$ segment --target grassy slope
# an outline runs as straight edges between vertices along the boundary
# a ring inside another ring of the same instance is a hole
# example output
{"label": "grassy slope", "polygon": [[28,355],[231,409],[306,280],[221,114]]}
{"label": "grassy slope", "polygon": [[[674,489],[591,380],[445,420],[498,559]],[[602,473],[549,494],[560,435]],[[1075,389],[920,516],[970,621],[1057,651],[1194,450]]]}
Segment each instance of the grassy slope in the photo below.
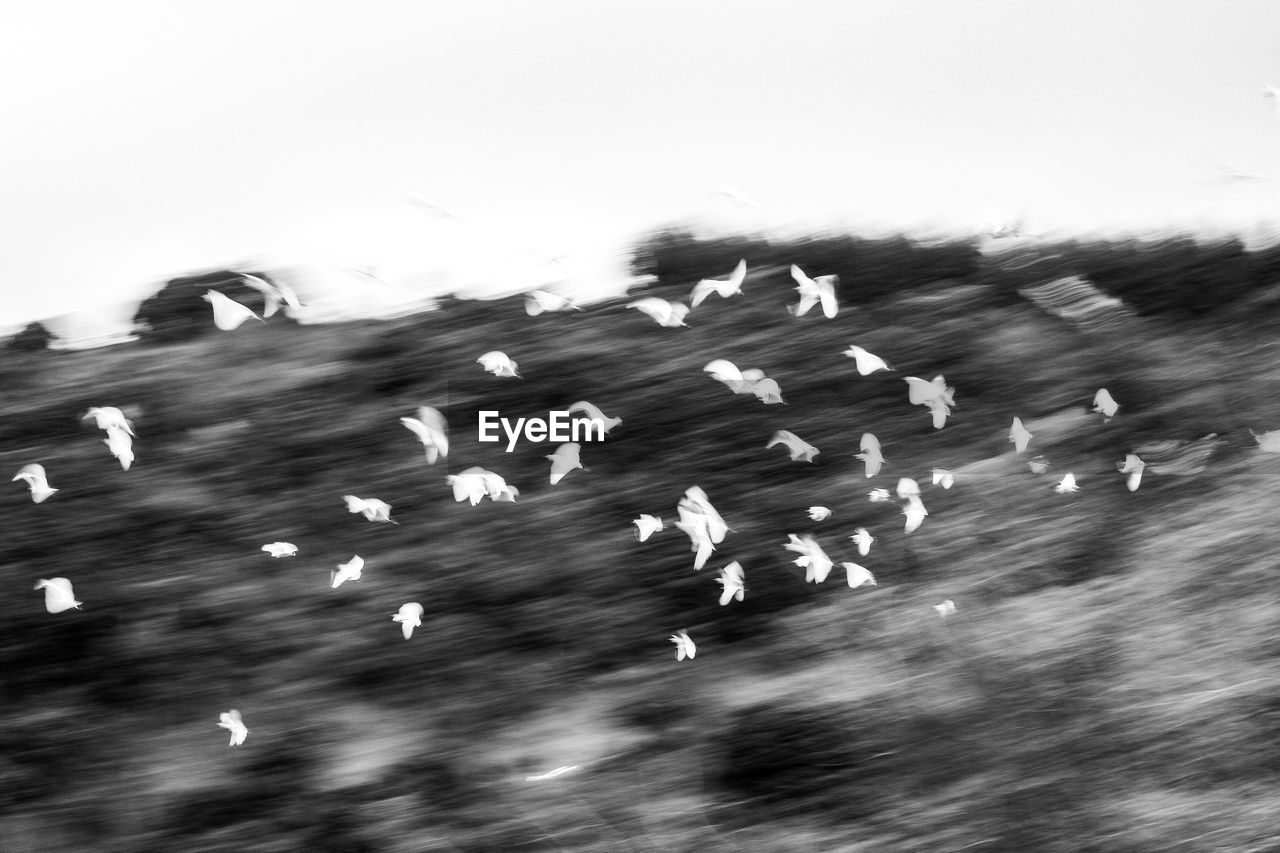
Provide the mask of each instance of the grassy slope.
{"label": "grassy slope", "polygon": [[[1082,850],[1259,849],[1277,841],[1275,624],[1276,459],[1258,455],[1245,428],[1280,427],[1274,347],[1257,315],[1225,327],[1146,320],[1125,340],[1092,339],[979,287],[925,289],[844,309],[836,321],[785,314],[793,293],[784,266],[726,302],[714,296],[680,329],[663,329],[619,304],[529,319],[517,301],[469,305],[400,322],[319,328],[253,324],[181,345],[24,357],[7,364],[0,453],[12,469],[40,460],[61,493],[38,507],[16,483],[2,497],[0,649],[3,684],[0,833],[25,849],[227,849]],[[478,444],[476,410],[534,417],[582,398],[625,422],[555,488],[546,483],[548,446]],[[1113,466],[1135,442],[1213,432],[1229,439],[1208,472],[1189,478],[1150,477],[1131,495]],[[694,574],[687,536],[672,528],[637,544],[628,522],[643,511],[674,520],[679,495],[700,484],[734,529],[703,572]],[[782,546],[789,533],[813,532],[836,559],[857,558],[846,536],[860,525],[879,538],[866,564],[880,586],[849,591],[838,566],[824,586],[807,585]],[[136,464],[124,473],[79,414],[90,405],[139,406]],[[1015,413],[1038,435],[1032,447],[1081,479],[1078,496],[1060,496],[1012,455],[1005,433]],[[443,477],[478,463],[522,489],[519,504],[455,504]],[[733,395],[700,371],[713,357],[764,370],[781,384],[785,407]],[[447,412],[454,442],[448,461],[431,468],[398,418],[427,403]],[[902,376],[940,374],[957,388],[955,417],[939,432],[907,400]],[[867,490],[917,477],[931,516],[906,538],[897,505],[868,503]],[[49,616],[31,584],[50,575],[71,577],[85,611]],[[719,608],[715,573],[735,558],[747,568],[747,600]],[[823,450],[812,465],[763,447],[775,429],[790,429]],[[343,507],[343,493],[386,499],[399,526],[369,524]],[[864,430],[879,435],[889,464],[870,482],[852,455]],[[862,378],[841,351],[854,342],[887,358],[899,372]],[[524,380],[497,380],[473,362],[491,348],[517,359]],[[216,714],[236,706],[252,732],[244,748],[228,750]],[[427,619],[409,643],[389,617],[409,599],[425,604]],[[363,581],[328,590],[328,571],[357,552],[368,561]],[[1106,385],[1124,408],[1110,425],[1085,412],[1094,390]],[[667,636],[684,628],[700,643],[697,660],[676,665]],[[576,762],[587,769],[554,783],[524,784],[525,775]],[[272,560],[257,548],[279,538],[299,544],[297,559]],[[952,491],[927,485],[933,465],[960,471]],[[943,623],[931,608],[945,597],[960,609]],[[814,503],[836,512],[817,524],[804,513]]]}

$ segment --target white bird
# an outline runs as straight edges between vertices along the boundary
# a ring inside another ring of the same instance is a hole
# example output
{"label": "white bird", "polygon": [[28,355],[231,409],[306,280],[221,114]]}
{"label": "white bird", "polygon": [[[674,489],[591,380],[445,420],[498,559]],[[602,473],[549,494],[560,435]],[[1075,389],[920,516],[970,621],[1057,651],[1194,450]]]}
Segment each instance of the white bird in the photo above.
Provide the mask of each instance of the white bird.
{"label": "white bird", "polygon": [[1043,455],[1035,457],[1027,463],[1032,473],[1040,474],[1045,474],[1051,465]]}
{"label": "white bird", "polygon": [[410,639],[415,627],[421,626],[425,608],[418,602],[410,602],[402,605],[397,613],[392,617],[392,621],[401,623],[403,635],[406,640]]}
{"label": "white bird", "polygon": [[265,324],[267,322],[250,309],[215,290],[207,290],[203,298],[212,304],[215,325],[220,329],[227,331],[233,330],[250,318],[256,319]]}
{"label": "white bird", "polygon": [[810,506],[807,511],[811,520],[818,521],[824,520],[832,515],[832,511],[824,506]]}
{"label": "white bird", "polygon": [[1078,486],[1074,476],[1071,472],[1067,472],[1060,482],[1054,488],[1055,492],[1061,494],[1078,492]]}
{"label": "white bird", "polygon": [[441,457],[447,457],[449,446],[447,421],[442,413],[431,407],[423,406],[418,408],[416,418],[404,417],[400,418],[400,423],[413,432],[423,444],[428,464],[432,465]]}
{"label": "white bird", "polygon": [[1261,451],[1273,453],[1280,453],[1280,430],[1266,431],[1262,433],[1254,433],[1250,428],[1250,433],[1255,439]]}
{"label": "white bird", "polygon": [[699,571],[704,567],[711,554],[715,551],[715,543],[712,539],[709,528],[709,517],[705,514],[689,508],[682,503],[677,509],[680,520],[676,522],[675,526],[683,531],[691,538],[691,550],[695,552],[694,570]]}
{"label": "white bird", "polygon": [[899,499],[904,500],[908,500],[912,498],[920,498],[921,492],[918,484],[914,479],[908,478],[900,478],[896,487],[896,494]]}
{"label": "white bird", "polygon": [[812,463],[814,459],[820,452],[817,448],[801,439],[792,432],[785,430],[778,430],[773,435],[770,441],[766,446],[766,450],[778,444],[784,444],[790,453],[791,461],[806,461]]}
{"label": "white bird", "polygon": [[1261,90],[1265,97],[1270,98],[1275,104],[1275,115],[1280,119],[1280,88],[1265,83]]}
{"label": "white bird", "polygon": [[746,269],[746,263],[744,258],[738,263],[733,272],[727,280],[703,279],[696,284],[691,293],[691,307],[696,308],[713,292],[717,293],[723,298],[728,298],[733,295],[742,293],[741,287],[745,279]]}
{"label": "white bird", "polygon": [[676,657],[677,661],[682,661],[687,658],[693,660],[696,654],[696,645],[685,631],[681,631],[670,638],[672,642],[676,644]]}
{"label": "white bird", "polygon": [[722,587],[722,592],[718,602],[722,606],[728,605],[729,601],[735,598],[740,602],[744,601],[745,593],[744,571],[739,562],[733,561],[722,569],[721,574],[717,581]]}
{"label": "white bird", "polygon": [[885,461],[883,457],[879,440],[872,433],[865,433],[861,435],[860,446],[860,452],[855,454],[855,458],[864,461],[866,477],[873,478],[878,474]]}
{"label": "white bird", "polygon": [[560,445],[553,454],[545,456],[552,463],[550,472],[549,481],[551,485],[555,485],[569,472],[576,469],[589,470],[580,460],[580,444],[576,442],[569,442]]}
{"label": "white bird", "polygon": [[869,494],[869,498],[871,502],[886,502],[892,499],[890,493],[887,489],[882,488],[878,488],[872,490]]}
{"label": "white bird", "polygon": [[121,409],[114,407],[91,407],[81,419],[86,420],[92,417],[96,420],[97,429],[105,430],[112,428],[121,429],[130,435],[134,435],[131,425],[124,415]]}
{"label": "white bird", "polygon": [[928,513],[921,500],[918,496],[911,496],[903,512],[906,520],[904,529],[906,533],[911,533],[919,528]]}
{"label": "white bird", "polygon": [[556,768],[545,773],[532,775],[525,777],[525,781],[529,782],[544,781],[556,778],[580,769],[580,765],[570,765]]}
{"label": "white bird", "polygon": [[399,524],[390,518],[391,506],[380,499],[365,499],[350,495],[343,495],[349,512],[354,513],[362,513],[366,519],[372,522],[385,522],[393,524]]}
{"label": "white bird", "polygon": [[282,303],[295,310],[300,310],[302,307],[293,289],[286,284],[272,284],[259,277],[248,274],[242,273],[240,275],[245,284],[261,293],[264,298],[264,317],[271,317],[278,311]]}
{"label": "white bird", "polygon": [[235,709],[226,712],[220,714],[219,727],[229,730],[231,734],[229,746],[235,746],[242,745],[250,731],[244,726],[240,712]]}
{"label": "white bird", "polygon": [[43,465],[36,463],[25,465],[10,481],[24,480],[29,486],[33,502],[38,504],[44,501],[60,489],[48,486],[47,476]]}
{"label": "white bird", "polygon": [[892,371],[893,369],[881,358],[856,345],[852,345],[842,354],[854,359],[857,371],[863,376],[867,376],[879,370]]}
{"label": "white bird", "polygon": [[932,471],[932,483],[935,485],[941,484],[944,489],[950,489],[954,483],[954,476],[952,472],[948,470],[935,467]]}
{"label": "white bird", "polygon": [[704,366],[703,372],[708,373],[714,379],[723,383],[735,394],[742,393],[755,380],[746,378],[743,371],[739,370],[733,363],[723,359],[715,359]]}
{"label": "white bird", "polygon": [[932,401],[939,402],[945,406],[954,407],[954,388],[946,385],[943,376],[939,375],[929,382],[917,377],[904,377],[909,386],[909,402],[914,405],[927,405]]}
{"label": "white bird", "polygon": [[1139,487],[1146,464],[1146,463],[1135,454],[1129,452],[1123,462],[1118,464],[1118,468],[1120,473],[1128,475],[1127,480],[1127,487],[1129,491],[1136,491]]}
{"label": "white bird", "polygon": [[775,379],[765,377],[750,383],[749,389],[761,402],[767,405],[780,404],[786,404],[781,395],[781,390]]}
{"label": "white bird", "polygon": [[590,419],[597,420],[603,423],[603,432],[606,434],[623,422],[621,418],[606,416],[599,407],[587,401],[577,401],[566,410],[570,413],[582,412]]}
{"label": "white bird", "polygon": [[812,536],[807,534],[802,537],[789,533],[789,542],[782,547],[802,555],[793,561],[798,566],[806,568],[806,582],[820,583],[824,582],[834,564],[831,559]]}
{"label": "white bird", "polygon": [[929,400],[924,404],[931,414],[932,424],[935,429],[942,429],[945,425],[946,419],[951,413],[951,409],[939,400]]}
{"label": "white bird", "polygon": [[493,502],[515,502],[519,495],[519,490],[514,486],[506,483],[505,479],[498,474],[481,469],[481,478],[486,493]]}
{"label": "white bird", "polygon": [[268,553],[274,558],[279,558],[289,556],[296,556],[298,551],[297,545],[288,542],[279,541],[262,546],[261,550]]}
{"label": "white bird", "polygon": [[1119,409],[1119,405],[1113,398],[1107,389],[1103,388],[1098,390],[1095,395],[1093,402],[1093,411],[1104,415],[1104,423],[1110,421],[1115,415]]}
{"label": "white bird", "polygon": [[801,297],[797,306],[788,306],[788,311],[798,317],[804,315],[820,302],[825,316],[829,319],[836,318],[838,311],[835,289],[839,277],[833,275],[824,275],[814,279],[805,274],[797,265],[793,264],[790,269],[791,275],[797,283],[796,289]]}
{"label": "white bird", "polygon": [[582,309],[570,300],[562,296],[543,290],[534,290],[525,295],[525,308],[528,316],[536,316],[542,313]]}
{"label": "white bird", "polygon": [[1010,442],[1014,443],[1016,452],[1021,453],[1025,452],[1030,441],[1033,436],[1024,426],[1019,417],[1014,417],[1008,438]]}
{"label": "white bird", "polygon": [[634,308],[645,314],[657,322],[660,326],[669,328],[688,327],[684,320],[690,310],[689,306],[679,302],[673,303],[667,300],[655,297],[646,297],[627,304],[626,309]]}
{"label": "white bird", "polygon": [[704,490],[697,486],[692,486],[687,489],[684,496],[679,502],[679,506],[684,507],[706,517],[708,534],[713,543],[720,544],[730,530],[721,515],[711,503]]}
{"label": "white bird", "polygon": [[666,528],[660,517],[647,514],[641,514],[638,518],[631,521],[636,527],[636,537],[638,541],[643,542],[649,538],[655,533]]}
{"label": "white bird", "polygon": [[477,360],[483,367],[486,372],[490,372],[499,377],[511,377],[520,378],[517,370],[518,364],[501,351],[491,351],[480,356]]}
{"label": "white bird", "polygon": [[345,564],[339,564],[337,572],[331,571],[331,588],[336,589],[343,583],[350,580],[360,580],[365,562],[360,556],[356,555]]}
{"label": "white bird", "polygon": [[855,533],[849,539],[857,545],[860,556],[867,556],[875,540],[866,529],[861,527],[856,529]]}
{"label": "white bird", "polygon": [[35,590],[45,589],[45,609],[52,614],[60,613],[69,609],[79,609],[83,603],[75,599],[71,582],[66,578],[60,577],[49,579],[40,579],[34,587]]}
{"label": "white bird", "polygon": [[955,612],[956,608],[952,600],[948,599],[933,607],[939,613],[940,617],[944,618]]}
{"label": "white bird", "polygon": [[455,501],[459,502],[469,499],[472,506],[478,505],[487,493],[485,475],[490,473],[481,468],[473,466],[455,475],[447,475],[446,480],[452,487]]}
{"label": "white bird", "polygon": [[850,588],[856,588],[864,584],[874,586],[878,585],[872,573],[865,568],[855,563],[849,562],[842,562],[842,566],[846,569],[847,575],[847,581]]}
{"label": "white bird", "polygon": [[132,439],[129,433],[124,430],[113,426],[107,428],[107,438],[104,442],[113,456],[118,459],[123,469],[128,471],[135,458],[132,448]]}

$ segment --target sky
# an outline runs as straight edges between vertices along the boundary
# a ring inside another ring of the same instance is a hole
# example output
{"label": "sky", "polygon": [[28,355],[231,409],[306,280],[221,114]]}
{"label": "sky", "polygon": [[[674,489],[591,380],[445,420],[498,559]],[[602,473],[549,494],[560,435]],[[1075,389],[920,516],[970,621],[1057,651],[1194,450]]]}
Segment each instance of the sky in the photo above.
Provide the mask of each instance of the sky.
{"label": "sky", "polygon": [[[1223,167],[1280,179],[1280,115],[1262,85],[1280,85],[1280,3],[1153,0],[1060,3],[704,0],[511,0],[504,2],[223,0],[217,4],[53,2],[13,6],[0,33],[0,141],[2,326],[147,296],[172,277],[217,268],[364,270],[395,291],[443,287],[480,295],[531,286],[537,255],[558,256],[584,289],[620,279],[625,249],[636,236],[669,223],[691,222],[733,230],[842,228],[866,233],[974,231],[1021,217],[1034,233],[1114,235],[1166,230],[1261,229],[1280,221],[1280,180],[1224,180]],[[407,202],[412,194],[446,206],[461,222]],[[731,188],[759,202],[764,211],[734,205],[718,188]]]}

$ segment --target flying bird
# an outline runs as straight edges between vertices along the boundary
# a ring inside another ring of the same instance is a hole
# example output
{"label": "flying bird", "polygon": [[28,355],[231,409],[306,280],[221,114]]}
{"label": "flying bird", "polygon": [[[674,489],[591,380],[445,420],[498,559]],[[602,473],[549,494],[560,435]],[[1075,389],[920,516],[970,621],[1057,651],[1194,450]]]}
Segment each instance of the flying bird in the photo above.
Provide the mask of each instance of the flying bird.
{"label": "flying bird", "polygon": [[878,488],[872,490],[869,494],[869,498],[871,502],[886,502],[891,500],[891,496],[888,490],[883,488]]}
{"label": "flying bird", "polygon": [[939,613],[940,617],[944,618],[955,612],[956,608],[953,601],[948,599],[933,607]]}
{"label": "flying bird", "polygon": [[834,275],[824,275],[814,279],[805,274],[797,265],[793,264],[790,269],[791,275],[797,283],[796,289],[799,293],[801,299],[797,305],[788,307],[788,312],[798,317],[803,316],[817,304],[821,303],[824,316],[830,319],[836,318],[838,311],[835,290],[838,277]]}
{"label": "flying bird", "polygon": [[534,290],[525,295],[525,310],[529,316],[536,316],[545,312],[553,312],[573,310],[582,311],[580,307],[567,298],[544,290]]}
{"label": "flying bird", "polygon": [[1136,454],[1130,453],[1126,455],[1125,460],[1117,465],[1119,472],[1128,475],[1126,484],[1129,491],[1136,491],[1139,487],[1146,464]]}
{"label": "flying bird", "polygon": [[1262,452],[1280,453],[1280,430],[1266,431],[1262,433],[1254,433],[1250,428],[1250,433],[1254,438]]}
{"label": "flying bird", "polygon": [[941,484],[944,489],[950,489],[954,483],[954,476],[952,472],[948,470],[935,467],[932,471],[932,482],[935,486]]}
{"label": "flying bird", "polygon": [[49,486],[45,470],[41,464],[33,463],[25,466],[13,477],[12,481],[24,480],[29,486],[33,502],[39,504],[60,490]]}
{"label": "flying bird", "polygon": [[606,416],[599,407],[587,401],[578,401],[567,408],[568,413],[582,412],[590,419],[599,421],[603,423],[603,433],[607,433],[622,423],[622,418]]}
{"label": "flying bird", "polygon": [[857,545],[860,556],[867,556],[875,540],[866,529],[861,527],[856,529],[855,533],[848,538]]}
{"label": "flying bird", "polygon": [[854,359],[857,371],[863,376],[867,376],[879,370],[892,371],[893,369],[881,358],[856,345],[851,345],[849,349],[841,353]]}
{"label": "flying bird", "polygon": [[487,473],[484,469],[474,466],[454,475],[448,475],[445,480],[451,485],[455,500],[459,502],[469,499],[472,506],[478,505],[487,493],[486,483],[484,478]]}
{"label": "flying bird", "polygon": [[766,450],[778,444],[784,444],[790,453],[791,461],[806,461],[812,463],[814,459],[820,452],[817,448],[801,439],[792,432],[785,430],[779,430],[773,434],[770,441],[766,446]]}
{"label": "flying bird", "polygon": [[1017,453],[1021,453],[1025,452],[1030,441],[1033,436],[1024,426],[1019,417],[1014,417],[1010,431],[1008,440],[1014,444]]}
{"label": "flying bird", "polygon": [[1040,474],[1045,474],[1051,465],[1043,455],[1035,457],[1027,463],[1032,473]]}
{"label": "flying bird", "polygon": [[83,604],[75,598],[71,583],[67,578],[59,577],[50,579],[40,579],[34,587],[35,590],[45,589],[45,606],[47,611],[52,614],[60,613],[70,609],[79,609]]}
{"label": "flying bird", "polygon": [[297,546],[292,543],[278,541],[262,546],[261,550],[268,553],[274,558],[279,558],[289,556],[296,556],[298,551]]}
{"label": "flying bird", "polygon": [[580,769],[580,765],[570,765],[556,768],[545,773],[532,775],[525,777],[525,781],[529,782],[544,781],[556,778]]}
{"label": "flying bird", "polygon": [[292,288],[285,284],[272,284],[259,277],[244,273],[239,274],[246,285],[261,293],[264,298],[264,306],[263,317],[271,317],[277,312],[283,303],[295,310],[300,310],[302,306]]}
{"label": "flying bird", "polygon": [[865,568],[855,563],[849,562],[842,562],[842,566],[846,569],[847,575],[847,581],[850,588],[856,588],[865,584],[873,586],[877,585],[876,581],[872,573]]}
{"label": "flying bird", "polygon": [[683,503],[677,509],[679,520],[674,525],[689,535],[691,542],[691,549],[695,554],[694,571],[700,571],[704,566],[715,549],[715,545],[710,532],[710,519],[706,514],[691,508]]}
{"label": "flying bird", "polygon": [[250,309],[215,290],[207,290],[203,297],[207,301],[211,303],[216,327],[225,331],[233,330],[249,319],[256,319],[265,324],[267,322]]}
{"label": "flying bird", "polygon": [[669,639],[676,644],[676,657],[677,661],[683,661],[687,658],[693,660],[696,654],[696,645],[685,631],[680,631]]}
{"label": "flying bird", "polygon": [[696,284],[691,293],[691,307],[696,309],[713,291],[723,298],[728,298],[736,294],[741,294],[741,287],[745,279],[746,267],[745,259],[739,262],[730,276],[727,280],[703,279]]}
{"label": "flying bird", "polygon": [[928,513],[921,500],[918,496],[911,496],[908,500],[907,506],[903,509],[903,514],[906,518],[904,529],[906,533],[911,533],[919,528]]}
{"label": "flying bird", "polygon": [[872,433],[865,433],[861,435],[860,446],[860,452],[855,454],[855,458],[864,461],[866,478],[873,478],[878,474],[885,461],[883,457],[879,440]]}
{"label": "flying bird", "polygon": [[477,359],[477,363],[481,364],[486,372],[492,373],[498,377],[511,377],[520,378],[517,369],[517,363],[511,359],[504,353],[500,351],[492,351],[484,354]]}
{"label": "flying bird", "polygon": [[132,441],[131,434],[122,429],[113,426],[107,428],[107,438],[104,442],[110,452],[120,463],[123,469],[128,471],[135,458],[132,448]]}
{"label": "flying bird", "polygon": [[1280,87],[1276,87],[1265,83],[1261,90],[1265,97],[1270,98],[1274,103],[1275,115],[1280,119]]}
{"label": "flying bird", "polygon": [[1060,482],[1054,488],[1055,492],[1061,494],[1070,493],[1074,493],[1078,491],[1078,487],[1076,479],[1072,473],[1068,472],[1064,476]]}
{"label": "flying bird", "polygon": [[1094,398],[1092,411],[1104,415],[1104,422],[1110,422],[1111,418],[1115,416],[1119,408],[1118,404],[1113,398],[1107,389],[1103,388],[1097,391]]}
{"label": "flying bird", "polygon": [[449,445],[447,421],[442,413],[433,407],[423,406],[418,408],[416,418],[404,417],[400,418],[400,423],[413,432],[423,444],[428,465],[434,465],[438,458],[448,456]]}
{"label": "flying bird", "polygon": [[709,500],[704,490],[697,486],[692,486],[687,489],[684,496],[678,505],[706,517],[707,523],[707,531],[712,542],[718,545],[722,542],[730,529],[720,514]]}
{"label": "flying bird", "polygon": [[360,556],[356,555],[348,563],[338,565],[338,572],[331,571],[331,588],[335,589],[345,582],[352,580],[360,580],[365,562]]}
{"label": "flying bird", "polygon": [[134,435],[131,425],[124,415],[121,409],[114,407],[91,407],[81,419],[95,418],[97,429],[106,430],[112,428],[123,430],[130,435]]}
{"label": "flying bird", "polygon": [[589,470],[580,460],[580,444],[576,442],[570,442],[560,445],[554,453],[544,457],[552,462],[549,479],[550,485],[555,485],[569,472],[576,469]]}
{"label": "flying bird", "polygon": [[728,605],[729,601],[735,598],[740,602],[744,601],[745,593],[744,571],[739,562],[734,561],[723,568],[717,581],[722,587],[722,592],[718,602],[722,606]]}
{"label": "flying bird", "polygon": [[631,522],[636,526],[636,537],[638,541],[644,542],[655,533],[666,528],[660,517],[647,514],[642,514]]}
{"label": "flying bird", "polygon": [[392,617],[392,621],[401,623],[403,635],[406,641],[410,639],[415,627],[421,626],[425,608],[418,602],[410,602],[402,605],[397,613]]}
{"label": "flying bird", "polygon": [[786,549],[802,555],[794,560],[795,565],[806,568],[806,582],[820,583],[824,582],[834,564],[831,559],[812,536],[807,534],[802,537],[789,533],[789,541],[782,546]]}
{"label": "flying bird", "polygon": [[901,500],[908,500],[912,498],[920,498],[921,492],[918,484],[914,479],[908,478],[900,478],[896,487],[896,495]]}
{"label": "flying bird", "polygon": [[824,506],[810,506],[807,511],[811,520],[818,521],[824,520],[832,515],[832,511]]}
{"label": "flying bird", "polygon": [[229,730],[231,734],[229,746],[237,746],[243,744],[249,732],[243,724],[241,715],[238,710],[233,709],[220,715],[219,727]]}
{"label": "flying bird", "polygon": [[690,310],[689,306],[679,302],[673,303],[667,300],[655,297],[646,297],[627,304],[626,309],[635,308],[656,321],[660,326],[669,328],[682,327],[688,327],[684,320]]}
{"label": "flying bird", "polygon": [[939,375],[929,382],[917,377],[904,377],[909,386],[909,402],[914,405],[927,405],[931,402],[938,402],[947,407],[954,407],[954,388],[946,385],[943,376]]}
{"label": "flying bird", "polygon": [[365,499],[350,495],[343,495],[349,512],[354,513],[362,513],[366,519],[372,522],[384,522],[394,524],[399,524],[390,518],[391,506],[385,502],[378,499]]}
{"label": "flying bird", "polygon": [[774,379],[765,377],[755,381],[750,386],[750,391],[763,403],[767,405],[780,404],[786,404],[781,395],[780,387]]}

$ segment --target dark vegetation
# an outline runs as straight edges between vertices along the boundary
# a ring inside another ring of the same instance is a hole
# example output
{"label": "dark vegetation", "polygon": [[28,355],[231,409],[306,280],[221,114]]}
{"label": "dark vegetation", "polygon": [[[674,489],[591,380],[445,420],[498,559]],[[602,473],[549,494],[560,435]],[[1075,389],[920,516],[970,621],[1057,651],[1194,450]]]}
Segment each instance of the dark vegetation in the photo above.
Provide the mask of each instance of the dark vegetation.
{"label": "dark vegetation", "polygon": [[[1148,851],[1274,849],[1280,748],[1277,620],[1277,462],[1248,433],[1278,428],[1280,250],[1245,252],[1237,243],[1069,244],[985,255],[971,245],[832,237],[785,244],[661,232],[637,248],[635,270],[658,276],[649,293],[682,300],[699,278],[725,275],[744,256],[751,271],[742,296],[708,299],[681,329],[663,329],[618,301],[528,318],[519,300],[443,301],[440,311],[392,322],[302,327],[281,317],[218,333],[199,294],[212,286],[260,311],[261,299],[228,272],[174,280],[138,309],[151,331],[145,343],[80,353],[11,349],[1,367],[0,449],[11,471],[38,460],[61,492],[37,506],[19,482],[4,491],[0,649],[0,846],[11,851],[117,851],[866,850]],[[583,399],[624,420],[602,445],[583,445],[584,470],[548,485],[548,445],[477,442],[477,411],[541,417]],[[1081,333],[1016,297],[1017,288],[1076,273],[1130,303],[1142,319],[1124,339]],[[629,522],[643,512],[674,522],[680,495],[700,484],[734,530],[699,574],[685,534],[670,528],[639,544]],[[1221,435],[1209,469],[1192,477],[1150,476],[1131,494],[1114,465],[1136,443]],[[849,590],[838,563],[825,585],[807,585],[783,544],[791,533],[812,532],[832,556],[871,568],[879,585]],[[475,464],[496,471],[522,490],[517,504],[455,504],[444,477]],[[791,317],[793,261],[812,275],[840,275],[840,317]],[[123,472],[83,413],[91,405],[120,405],[135,421],[137,461]],[[734,395],[701,372],[716,357],[777,379],[786,406]],[[942,431],[907,401],[903,377],[941,375],[956,388],[956,411]],[[451,454],[432,468],[400,418],[426,404],[449,417]],[[931,515],[906,537],[898,507],[866,497],[914,476]],[[84,609],[48,615],[32,586],[41,577],[70,577]],[[1017,414],[1054,469],[1036,477],[1005,438]],[[714,577],[732,559],[746,567],[747,599],[719,608]],[[344,493],[387,500],[399,525],[375,525],[345,511]],[[811,465],[764,446],[775,429],[790,429],[823,451]],[[865,430],[880,436],[888,464],[871,482],[853,455]],[[898,372],[861,378],[842,351],[854,342],[886,358]],[[525,379],[495,379],[474,362],[493,348],[512,355]],[[408,643],[390,618],[404,601],[421,601],[427,618]],[[329,590],[328,572],[357,553],[367,560],[364,579]],[[1123,408],[1110,424],[1088,410],[1096,389],[1108,386]],[[250,738],[230,749],[218,713],[240,709]],[[668,636],[683,628],[699,643],[696,660],[677,663]],[[258,548],[276,539],[297,543],[298,557],[273,560]],[[878,539],[865,559],[847,539],[861,525]],[[1080,479],[1078,495],[1055,495],[1051,485],[1069,469]],[[932,466],[955,470],[955,488],[930,486]],[[552,781],[524,777],[574,763],[582,769]],[[932,607],[947,597],[958,611],[943,621]],[[810,505],[833,508],[830,520],[810,522]]]}

